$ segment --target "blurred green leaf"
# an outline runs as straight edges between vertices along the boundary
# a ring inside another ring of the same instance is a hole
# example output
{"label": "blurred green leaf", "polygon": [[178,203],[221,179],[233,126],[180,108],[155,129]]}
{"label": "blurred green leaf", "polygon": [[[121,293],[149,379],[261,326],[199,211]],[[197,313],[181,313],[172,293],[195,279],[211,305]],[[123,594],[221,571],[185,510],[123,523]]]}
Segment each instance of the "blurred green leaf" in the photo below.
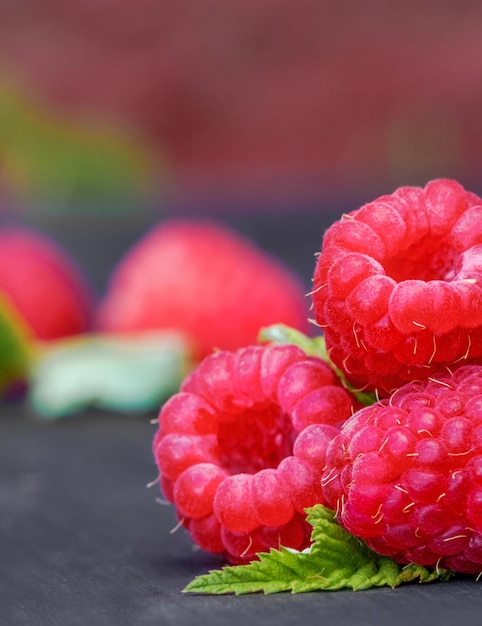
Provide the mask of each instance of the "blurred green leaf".
{"label": "blurred green leaf", "polygon": [[40,349],[32,368],[29,393],[30,404],[39,417],[54,419],[74,414],[90,407],[126,413],[143,413],[159,409],[163,401],[178,390],[180,384],[192,366],[191,343],[180,333],[165,331],[161,332],[149,332],[126,336],[86,335],[73,339],[67,339],[50,342]]}
{"label": "blurred green leaf", "polygon": [[22,381],[27,381],[33,356],[33,338],[31,333],[23,319],[10,302],[7,297],[0,293],[0,397],[4,397],[9,394],[13,386]]}

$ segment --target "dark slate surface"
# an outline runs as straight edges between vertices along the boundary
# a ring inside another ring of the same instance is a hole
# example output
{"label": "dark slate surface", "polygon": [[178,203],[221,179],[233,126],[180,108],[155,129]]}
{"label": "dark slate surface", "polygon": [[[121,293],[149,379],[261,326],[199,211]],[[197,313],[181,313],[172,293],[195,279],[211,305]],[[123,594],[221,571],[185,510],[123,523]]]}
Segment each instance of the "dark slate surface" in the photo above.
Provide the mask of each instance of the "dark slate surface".
{"label": "dark slate surface", "polygon": [[353,593],[348,591],[315,593],[294,596],[288,594],[214,597],[183,594],[182,589],[194,577],[220,565],[217,558],[193,549],[183,530],[170,533],[176,524],[172,508],[156,503],[157,487],[145,488],[156,474],[150,450],[154,427],[147,419],[92,413],[52,424],[33,420],[25,408],[18,406],[4,409],[0,429],[0,621],[4,626],[82,626],[86,625],[125,626],[175,624],[181,626],[202,623],[223,626],[230,623],[272,626],[310,623],[369,626],[385,625],[479,623],[482,604],[482,587],[471,579],[424,585],[415,584],[393,590],[386,588]]}

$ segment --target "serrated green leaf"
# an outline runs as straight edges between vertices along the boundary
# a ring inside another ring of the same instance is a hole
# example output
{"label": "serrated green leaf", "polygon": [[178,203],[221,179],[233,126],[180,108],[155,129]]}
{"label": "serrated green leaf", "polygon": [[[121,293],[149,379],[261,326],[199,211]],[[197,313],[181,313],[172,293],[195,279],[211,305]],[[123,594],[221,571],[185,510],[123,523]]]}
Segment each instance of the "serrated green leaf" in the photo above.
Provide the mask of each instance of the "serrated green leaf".
{"label": "serrated green leaf", "polygon": [[53,419],[67,416],[91,407],[111,411],[142,413],[157,409],[167,397],[178,390],[180,384],[192,366],[192,355],[190,342],[180,333],[166,331],[141,333],[127,336],[85,335],[75,339],[67,339],[49,343],[44,349],[40,350],[32,368],[29,395],[30,403],[38,417]]}
{"label": "serrated green leaf", "polygon": [[307,520],[312,526],[312,544],[309,550],[299,552],[282,547],[278,550],[272,549],[268,552],[258,554],[259,560],[246,565],[228,566],[197,577],[183,590],[187,592],[214,594],[243,594],[260,592],[268,594],[286,591],[298,593],[327,590],[333,591],[343,589],[362,590],[380,586],[396,587],[402,583],[417,580],[424,582],[440,579],[445,579],[451,574],[446,571],[432,571],[417,565],[403,567],[391,559],[379,555],[372,551],[361,541],[339,526],[332,511],[321,505],[317,505],[307,510]]}
{"label": "serrated green leaf", "polygon": [[373,404],[377,399],[375,394],[356,389],[349,383],[342,371],[333,364],[327,351],[325,339],[322,334],[312,338],[299,331],[284,324],[275,324],[270,326],[262,328],[258,335],[258,340],[262,342],[267,341],[277,343],[287,343],[299,346],[308,356],[315,356],[325,361],[333,370],[345,388],[349,390],[356,399],[362,404],[367,406]]}
{"label": "serrated green leaf", "polygon": [[418,579],[422,583],[435,581],[437,580],[444,581],[448,580],[454,576],[456,572],[444,569],[436,569],[432,570],[414,563],[410,563],[403,568],[397,580],[397,584],[401,584],[405,582],[409,582]]}

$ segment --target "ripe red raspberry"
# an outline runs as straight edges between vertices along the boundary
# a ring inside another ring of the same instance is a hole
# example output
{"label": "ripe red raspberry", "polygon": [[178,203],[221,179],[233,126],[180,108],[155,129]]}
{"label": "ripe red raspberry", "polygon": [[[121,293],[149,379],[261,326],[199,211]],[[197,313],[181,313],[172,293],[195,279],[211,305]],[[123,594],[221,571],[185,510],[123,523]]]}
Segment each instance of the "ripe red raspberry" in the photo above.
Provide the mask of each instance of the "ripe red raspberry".
{"label": "ripe red raspberry", "polygon": [[304,508],[324,502],[320,482],[327,444],[339,431],[339,426],[354,410],[354,399],[339,383],[332,369],[321,359],[307,356],[298,346],[285,345],[251,346],[233,352],[219,351],[206,358],[162,408],[159,417],[159,428],[154,441],[154,453],[161,475],[161,484],[165,497],[176,505],[177,513],[195,543],[208,551],[225,553],[231,563],[254,559],[255,553],[281,545],[301,549],[309,545],[310,531],[305,520]]}
{"label": "ripe red raspberry", "polygon": [[440,179],[428,183],[425,188],[402,187],[365,205],[334,223],[325,234],[315,271],[313,301],[316,321],[324,330],[328,352],[334,364],[344,371],[348,379],[357,387],[378,391],[383,397],[406,382],[427,378],[434,372],[482,361],[482,201],[453,180]]}
{"label": "ripe red raspberry", "polygon": [[255,342],[260,328],[276,323],[282,323],[306,331],[308,314],[306,291],[299,278],[278,260],[239,234],[215,222],[168,220],[155,227],[128,251],[113,273],[108,290],[98,312],[98,325],[102,331],[126,333],[157,329],[177,329],[190,336],[198,351],[199,358],[206,356],[214,349],[232,350]]}
{"label": "ripe red raspberry", "polygon": [[439,566],[466,573],[482,572],[482,366],[473,365],[459,368],[452,374],[441,374],[427,381],[409,384],[402,387],[389,398],[360,410],[344,424],[339,435],[329,443],[322,480],[323,494],[329,505],[336,510],[338,520],[345,529],[366,541],[369,547],[402,563],[414,562],[426,566]]}

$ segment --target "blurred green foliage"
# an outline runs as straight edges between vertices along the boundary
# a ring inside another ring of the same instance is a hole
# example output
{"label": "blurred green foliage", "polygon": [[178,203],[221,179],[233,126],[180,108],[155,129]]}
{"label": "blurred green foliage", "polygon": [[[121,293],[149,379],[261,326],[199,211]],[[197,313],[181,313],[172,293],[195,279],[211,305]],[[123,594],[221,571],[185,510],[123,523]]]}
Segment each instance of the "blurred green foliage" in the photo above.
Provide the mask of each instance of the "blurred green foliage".
{"label": "blurred green foliage", "polygon": [[5,296],[0,292],[0,398],[11,395],[16,386],[26,382],[29,377],[33,354],[33,348],[32,335],[26,324]]}
{"label": "blurred green foliage", "polygon": [[57,114],[53,108],[44,106],[11,87],[8,83],[0,82],[0,167],[2,178],[10,192],[31,207],[57,213],[79,210],[104,211],[119,211],[138,207],[139,203],[147,199],[154,189],[153,162],[147,145],[124,129],[97,122],[75,118],[69,119]]}

